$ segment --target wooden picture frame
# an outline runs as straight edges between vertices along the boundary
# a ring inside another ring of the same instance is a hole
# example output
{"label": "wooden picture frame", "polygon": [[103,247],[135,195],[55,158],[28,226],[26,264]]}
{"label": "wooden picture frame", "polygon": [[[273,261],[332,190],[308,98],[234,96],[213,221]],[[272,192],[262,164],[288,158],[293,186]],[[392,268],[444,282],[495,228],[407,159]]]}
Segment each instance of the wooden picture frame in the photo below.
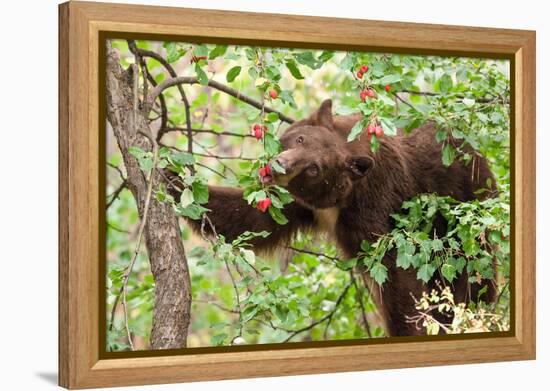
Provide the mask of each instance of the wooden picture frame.
{"label": "wooden picture frame", "polygon": [[[303,374],[531,359],[535,358],[535,40],[535,32],[529,31],[343,19],[97,3],[73,1],[59,5],[59,328],[59,384],[70,389]],[[99,257],[103,244],[99,230],[100,186],[99,65],[101,37],[104,32],[135,34],[147,37],[173,37],[212,40],[229,43],[260,43],[265,46],[312,47],[354,50],[385,51],[416,54],[469,55],[509,59],[511,64],[511,128],[513,169],[512,186],[515,192],[512,219],[513,260],[512,265],[512,330],[503,337],[482,336],[468,339],[458,338],[417,340],[405,338],[384,343],[266,349],[247,351],[232,350],[221,353],[193,353],[182,355],[163,355],[162,351],[141,357],[121,358],[104,358],[100,352]]]}

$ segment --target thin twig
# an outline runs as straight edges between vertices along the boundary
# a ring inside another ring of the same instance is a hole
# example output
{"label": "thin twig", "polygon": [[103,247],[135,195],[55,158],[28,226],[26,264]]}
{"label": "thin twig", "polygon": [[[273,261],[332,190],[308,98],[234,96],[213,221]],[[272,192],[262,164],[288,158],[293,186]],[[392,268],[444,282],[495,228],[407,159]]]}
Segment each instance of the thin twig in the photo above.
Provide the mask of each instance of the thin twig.
{"label": "thin twig", "polygon": [[356,281],[356,278],[352,268],[350,271],[350,276],[354,286],[356,290],[356,300],[359,302],[361,310],[362,320],[363,318],[364,327],[366,330],[369,337],[370,338],[372,338],[372,333],[371,335],[370,327],[366,314],[366,310],[364,306],[363,300],[363,296]]}
{"label": "thin twig", "polygon": [[316,252],[311,250],[305,249],[300,249],[293,246],[287,246],[287,248],[297,252],[308,254],[322,257],[338,262],[341,260],[337,257],[330,256],[320,252]]}
{"label": "thin twig", "polygon": [[108,197],[112,197],[106,205],[106,210],[110,208],[110,207],[119,196],[123,189],[125,189],[127,184],[127,180],[125,178],[123,181],[115,191]]}
{"label": "thin twig", "polygon": [[300,329],[295,330],[282,342],[284,343],[289,342],[292,338],[301,333],[307,331],[320,324],[332,318],[332,317],[338,308],[342,301],[346,295],[349,289],[353,284],[353,282],[349,282],[343,291],[338,298],[332,311],[323,317]]}
{"label": "thin twig", "polygon": [[240,325],[238,334],[234,336],[231,342],[232,345],[235,340],[235,339],[242,336],[243,330],[243,323],[241,322],[240,321],[242,317],[242,310],[240,302],[239,293],[236,283],[236,282],[232,274],[228,263],[227,260],[224,260],[225,265],[228,273],[230,277],[234,290],[237,304],[237,309],[239,317],[239,323]]}
{"label": "thin twig", "polygon": [[200,162],[195,162],[196,165],[204,168],[221,177],[225,179],[227,179],[227,176],[221,172],[214,169]]}

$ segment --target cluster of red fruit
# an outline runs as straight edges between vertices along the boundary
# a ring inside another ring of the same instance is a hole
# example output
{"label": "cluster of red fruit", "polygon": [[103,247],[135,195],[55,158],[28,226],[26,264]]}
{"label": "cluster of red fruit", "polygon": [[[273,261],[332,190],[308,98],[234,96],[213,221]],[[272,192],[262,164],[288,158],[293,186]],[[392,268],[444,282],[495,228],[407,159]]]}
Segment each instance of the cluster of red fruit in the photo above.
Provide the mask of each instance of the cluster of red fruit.
{"label": "cluster of red fruit", "polygon": [[375,97],[375,93],[373,89],[367,88],[369,89],[363,90],[360,93],[360,97],[363,102],[365,102],[367,98],[373,98]]}
{"label": "cluster of red fruit", "polygon": [[[361,91],[360,94],[361,101],[365,102],[367,98],[375,98],[376,94],[374,90],[371,88],[366,88]],[[369,70],[368,66],[363,64],[360,68],[356,75],[358,79],[362,79],[365,73]],[[391,86],[389,84],[385,86],[385,89],[388,93],[391,89]]]}
{"label": "cluster of red fruit", "polygon": [[259,174],[260,178],[264,178],[267,176],[271,175],[271,169],[269,165],[262,167],[259,170]]}
{"label": "cluster of red fruit", "polygon": [[367,127],[367,133],[369,137],[369,139],[374,133],[378,139],[379,138],[384,134],[382,126],[373,124],[374,123],[369,123]]}
{"label": "cluster of red fruit", "polygon": [[264,134],[267,130],[267,128],[265,125],[255,124],[254,123],[252,130],[252,132],[254,136],[257,140],[261,140],[262,139]]}
{"label": "cluster of red fruit", "polygon": [[207,56],[193,56],[191,60],[192,63],[195,63],[200,61],[201,60],[206,60],[207,58]]}
{"label": "cluster of red fruit", "polygon": [[[252,129],[254,137],[259,140],[263,139],[264,134],[267,130],[266,125],[254,124]],[[272,202],[270,198],[267,198],[257,201],[256,205],[256,209],[264,213],[268,210]],[[263,182],[263,179],[271,175],[271,169],[269,165],[264,166],[259,168],[259,176],[261,181]],[[275,89],[271,89],[268,93],[271,99],[278,99],[278,93]]]}
{"label": "cluster of red fruit", "polygon": [[358,79],[362,79],[363,75],[369,70],[369,68],[368,66],[363,64],[362,66],[361,64],[360,70],[356,73]]}

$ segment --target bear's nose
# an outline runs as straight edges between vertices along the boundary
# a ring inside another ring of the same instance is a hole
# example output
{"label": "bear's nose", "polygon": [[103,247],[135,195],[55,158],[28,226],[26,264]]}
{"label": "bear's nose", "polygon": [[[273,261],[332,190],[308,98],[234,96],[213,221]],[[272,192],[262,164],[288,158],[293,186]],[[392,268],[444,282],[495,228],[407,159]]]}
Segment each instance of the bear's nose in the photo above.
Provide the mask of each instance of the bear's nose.
{"label": "bear's nose", "polygon": [[282,167],[285,171],[288,169],[288,160],[283,157],[279,156],[276,158],[275,159],[275,163]]}

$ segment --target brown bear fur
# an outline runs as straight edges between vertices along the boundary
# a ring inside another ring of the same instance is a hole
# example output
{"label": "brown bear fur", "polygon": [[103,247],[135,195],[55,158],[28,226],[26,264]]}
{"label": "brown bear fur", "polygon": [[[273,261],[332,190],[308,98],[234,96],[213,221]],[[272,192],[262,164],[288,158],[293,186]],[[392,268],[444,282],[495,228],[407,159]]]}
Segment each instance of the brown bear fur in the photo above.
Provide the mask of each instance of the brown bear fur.
{"label": "brown bear fur", "polygon": [[[273,221],[269,214],[260,212],[247,204],[240,189],[211,186],[208,215],[218,233],[231,240],[245,231],[270,231],[270,237],[256,239],[253,244],[257,250],[270,250],[290,242],[294,234],[300,230],[316,230],[329,232],[346,257],[354,257],[359,251],[362,240],[376,241],[378,236],[390,232],[394,227],[391,215],[399,210],[403,202],[421,193],[436,193],[443,196],[450,196],[460,201],[468,201],[488,194],[476,194],[476,190],[486,187],[487,179],[493,178],[485,159],[477,159],[476,175],[472,176],[472,167],[457,160],[449,167],[443,166],[441,156],[442,145],[435,140],[436,129],[433,124],[427,124],[406,135],[400,133],[393,137],[381,136],[379,150],[375,153],[370,152],[370,140],[364,135],[349,144],[346,139],[352,127],[361,118],[357,116],[332,116],[332,102],[328,99],[310,118],[296,122],[287,129],[281,139],[283,151],[276,159],[286,170],[286,175],[274,175],[273,181],[287,188],[296,200],[285,207],[284,213],[290,222],[282,226]],[[424,285],[416,276],[416,269],[404,270],[395,266],[395,252],[389,252],[383,261],[388,269],[388,278],[381,288],[372,282],[366,273],[362,274],[377,304],[388,336],[418,335],[423,333],[406,318],[416,314],[413,297],[419,298],[423,291],[428,291],[436,286],[436,279]],[[457,302],[476,299],[481,284],[467,284],[467,276],[464,272],[452,286]],[[487,292],[481,298],[491,302],[495,296],[494,282],[489,280]],[[438,236],[445,235],[446,226],[442,219],[434,225]],[[200,223],[190,222],[195,229],[199,229]]]}

